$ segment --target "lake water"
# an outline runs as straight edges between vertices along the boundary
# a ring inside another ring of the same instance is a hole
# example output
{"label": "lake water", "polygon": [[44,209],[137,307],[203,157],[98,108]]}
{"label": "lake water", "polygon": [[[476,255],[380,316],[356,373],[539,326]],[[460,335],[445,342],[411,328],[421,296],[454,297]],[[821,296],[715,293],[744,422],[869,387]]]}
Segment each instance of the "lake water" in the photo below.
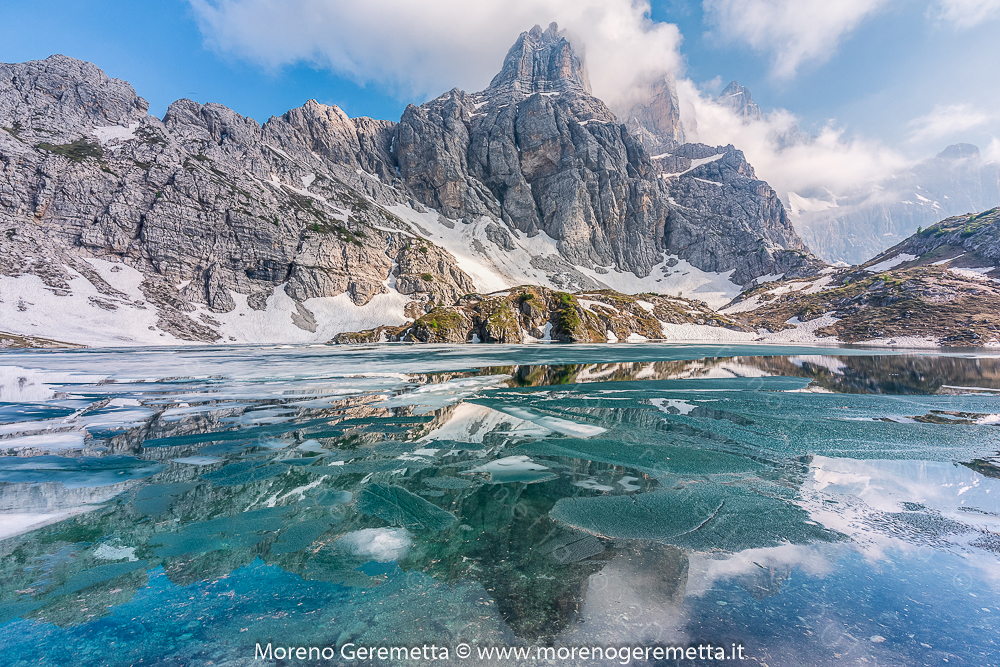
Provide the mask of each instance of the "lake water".
{"label": "lake water", "polygon": [[[6,352],[0,355],[0,649],[3,665],[524,664],[711,664],[784,665],[1000,665],[1000,358],[983,354],[876,353],[869,350],[762,346],[641,345],[297,347]],[[486,650],[528,647],[528,655],[482,658]],[[321,660],[298,659],[300,646]],[[398,649],[380,661],[377,647]]]}

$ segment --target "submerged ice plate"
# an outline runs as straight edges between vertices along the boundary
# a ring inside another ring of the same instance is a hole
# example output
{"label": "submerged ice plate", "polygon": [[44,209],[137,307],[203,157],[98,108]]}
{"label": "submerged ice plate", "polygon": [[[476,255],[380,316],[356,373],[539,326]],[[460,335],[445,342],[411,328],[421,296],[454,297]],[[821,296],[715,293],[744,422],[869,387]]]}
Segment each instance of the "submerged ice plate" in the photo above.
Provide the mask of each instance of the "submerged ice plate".
{"label": "submerged ice plate", "polygon": [[1000,359],[974,355],[907,355],[827,348],[674,346],[389,347],[309,347],[7,353],[0,415],[0,650],[11,665],[69,663],[86,654],[97,664],[207,665],[248,658],[256,641],[324,645],[456,645],[462,641],[498,645],[607,645],[612,642],[743,643],[756,661],[770,665],[995,663],[1000,606],[1000,421]]}

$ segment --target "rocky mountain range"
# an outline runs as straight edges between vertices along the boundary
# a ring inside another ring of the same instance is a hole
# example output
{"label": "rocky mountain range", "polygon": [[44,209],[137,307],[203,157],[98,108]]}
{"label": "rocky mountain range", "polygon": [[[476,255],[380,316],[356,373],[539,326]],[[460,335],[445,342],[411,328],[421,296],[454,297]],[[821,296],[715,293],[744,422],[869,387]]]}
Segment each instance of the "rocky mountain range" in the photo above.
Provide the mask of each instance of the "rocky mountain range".
{"label": "rocky mountain range", "polygon": [[616,114],[590,92],[585,63],[555,25],[522,33],[487,89],[473,94],[455,89],[420,106],[409,105],[398,122],[348,117],[340,109],[312,101],[261,124],[223,106],[178,100],[158,119],[128,83],[108,77],[97,66],[62,56],[0,68],[0,331],[20,340],[48,339],[91,345],[173,344],[179,342],[320,342],[346,331],[406,324],[471,292],[487,293],[527,284],[551,290],[609,290],[677,295],[719,307],[762,276],[813,276],[823,267],[797,235],[780,200],[735,147],[684,144],[672,81],[651,82],[647,96]]}
{"label": "rocky mountain range", "polygon": [[838,270],[830,268],[817,280],[778,280],[745,292],[719,313],[746,327],[760,332],[796,332],[800,340],[878,344],[882,345],[979,347],[1000,345],[1000,207],[983,212],[951,217],[923,230],[861,265]]}
{"label": "rocky mountain range", "polygon": [[[653,81],[622,109],[613,110],[591,93],[585,63],[554,24],[522,33],[487,88],[474,94],[454,89],[420,106],[409,105],[398,122],[356,118],[314,100],[260,124],[221,105],[178,100],[160,120],[126,82],[110,78],[94,65],[62,56],[0,68],[0,346],[371,341],[504,342],[550,340],[602,342],[629,339],[845,341],[976,344],[994,341],[991,317],[974,317],[960,336],[948,322],[966,317],[977,299],[992,302],[999,235],[992,231],[995,212],[949,219],[860,266],[836,270],[815,257],[799,238],[781,201],[735,147],[685,143],[673,81]],[[944,162],[972,200],[992,197],[990,177],[976,180],[961,170],[984,170],[974,146],[952,146],[904,184],[919,194]],[[749,91],[733,81],[718,98],[750,122],[761,115]],[[939,193],[919,200],[937,211],[966,201]],[[895,313],[914,289],[921,304]],[[911,277],[876,279],[884,272],[917,271]],[[903,229],[890,210],[878,220]],[[925,313],[925,324],[914,326],[911,313]]]}
{"label": "rocky mountain range", "polygon": [[920,227],[930,226],[945,217],[983,211],[1000,204],[1000,163],[986,160],[975,145],[956,144],[947,147],[937,155],[868,188],[837,197],[823,192],[812,198],[790,194],[791,213],[797,228],[814,251],[828,261],[859,265],[906,238]]}

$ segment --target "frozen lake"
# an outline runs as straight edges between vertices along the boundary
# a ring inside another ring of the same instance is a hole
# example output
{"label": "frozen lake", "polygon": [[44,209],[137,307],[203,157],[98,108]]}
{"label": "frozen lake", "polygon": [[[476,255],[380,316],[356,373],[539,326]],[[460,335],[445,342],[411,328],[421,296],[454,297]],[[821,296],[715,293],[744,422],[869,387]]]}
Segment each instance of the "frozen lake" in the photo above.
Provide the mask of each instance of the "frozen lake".
{"label": "frozen lake", "polygon": [[[616,656],[555,658],[561,664],[622,664],[621,648],[653,649],[632,664],[657,664],[655,647],[706,648],[692,664],[741,649],[748,665],[1000,665],[1000,357],[753,345],[641,345],[281,347],[3,352],[0,356],[0,650],[5,665],[251,665],[259,643],[280,664],[313,664],[273,653],[279,647],[313,647],[338,656],[315,664],[539,664],[537,648],[614,650]],[[361,659],[367,647],[417,647],[436,646],[418,659]],[[479,651],[528,646],[528,658],[479,659]],[[473,652],[468,660],[455,657],[461,645]]]}

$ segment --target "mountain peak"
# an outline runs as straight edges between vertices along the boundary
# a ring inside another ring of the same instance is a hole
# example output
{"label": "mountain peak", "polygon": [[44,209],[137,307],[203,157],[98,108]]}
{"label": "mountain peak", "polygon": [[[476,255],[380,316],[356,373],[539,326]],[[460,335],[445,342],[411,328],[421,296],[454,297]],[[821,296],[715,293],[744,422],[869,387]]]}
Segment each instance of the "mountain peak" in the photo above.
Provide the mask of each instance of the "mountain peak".
{"label": "mountain peak", "polygon": [[520,35],[505,57],[502,69],[492,80],[489,87],[491,91],[520,93],[526,96],[540,92],[557,92],[572,91],[590,93],[591,89],[584,61],[575,52],[564,31],[560,32],[554,21],[544,30],[538,25]]}
{"label": "mountain peak", "polygon": [[759,120],[762,114],[759,106],[755,103],[749,90],[733,79],[729,84],[716,99],[717,102],[733,110],[746,121],[753,120]]}
{"label": "mountain peak", "polygon": [[965,143],[960,143],[947,146],[943,151],[935,156],[940,159],[950,159],[954,160],[968,158],[976,158],[980,157],[980,151],[978,147],[974,145]]}

